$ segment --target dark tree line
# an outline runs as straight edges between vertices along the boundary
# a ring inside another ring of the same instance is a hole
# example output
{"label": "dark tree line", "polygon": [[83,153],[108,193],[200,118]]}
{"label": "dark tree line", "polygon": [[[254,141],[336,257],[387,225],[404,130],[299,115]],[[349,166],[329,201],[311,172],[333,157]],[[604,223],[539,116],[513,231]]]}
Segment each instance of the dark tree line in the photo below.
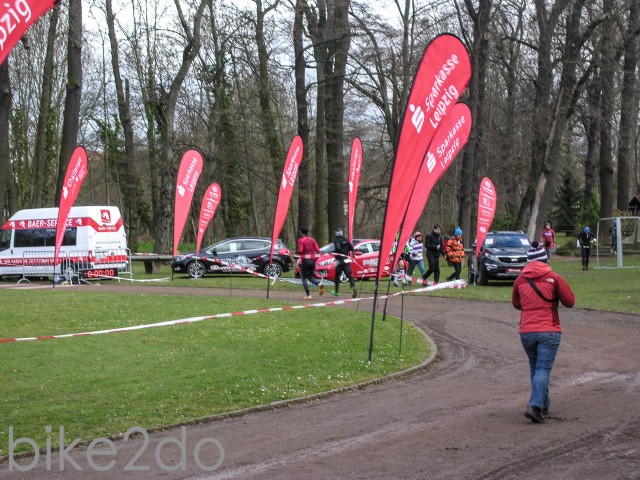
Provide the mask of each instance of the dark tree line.
{"label": "dark tree line", "polygon": [[424,229],[437,222],[449,229],[459,224],[465,232],[474,232],[478,183],[484,175],[492,179],[498,191],[499,209],[495,224],[501,228],[519,228],[536,237],[545,221],[584,223],[622,211],[639,186],[639,101],[638,47],[640,35],[637,0],[535,0],[431,2],[360,2],[353,0],[254,0],[246,9],[224,0],[159,1],[66,0],[37,22],[0,67],[0,186],[4,220],[17,209],[56,205],[70,152],[80,143],[90,152],[89,176],[78,203],[116,203],[122,210],[133,250],[140,241],[153,241],[157,252],[170,252],[174,184],[179,160],[186,149],[197,148],[203,153],[204,169],[184,237],[187,242],[195,239],[199,200],[207,186],[214,181],[222,185],[222,203],[204,241],[240,234],[270,235],[281,172],[289,142],[298,133],[306,146],[296,190],[282,237],[292,243],[298,226],[308,226],[320,241],[327,241],[335,228],[346,228],[346,179],[352,139],[360,136],[364,150],[355,232],[360,237],[379,237],[396,142],[415,67],[430,39],[446,31],[456,34],[468,45],[474,74],[463,100],[470,105],[474,121],[469,143],[437,185],[418,226]]}

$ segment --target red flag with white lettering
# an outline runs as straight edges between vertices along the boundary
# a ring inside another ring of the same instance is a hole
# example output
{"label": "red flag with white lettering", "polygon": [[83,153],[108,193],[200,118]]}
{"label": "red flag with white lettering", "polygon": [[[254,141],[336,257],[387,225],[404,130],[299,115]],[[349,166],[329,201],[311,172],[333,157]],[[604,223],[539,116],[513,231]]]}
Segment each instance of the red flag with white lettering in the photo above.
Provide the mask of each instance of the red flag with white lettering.
{"label": "red flag with white lettering", "polygon": [[477,214],[478,220],[476,238],[476,245],[475,254],[477,258],[483,243],[489,230],[495,214],[497,199],[496,192],[493,183],[489,178],[486,177],[481,180],[478,198],[478,210]]}
{"label": "red flag with white lettering", "polygon": [[[410,201],[404,221],[398,245],[405,245],[426,205],[432,189],[437,181],[450,166],[458,153],[467,143],[472,124],[471,113],[468,106],[463,103],[458,103],[441,123],[435,133],[419,172],[415,188]],[[397,251],[403,251],[400,247]]]}
{"label": "red flag with white lettering", "polygon": [[353,226],[359,181],[361,171],[362,159],[362,146],[359,138],[355,138],[352,144],[350,163],[349,178],[348,185],[349,189],[348,196],[348,238],[349,242],[353,242]]}
{"label": "red flag with white lettering", "polygon": [[284,166],[277,204],[275,213],[272,237],[272,241],[269,259],[270,265],[272,262],[273,252],[276,241],[280,233],[285,221],[298,171],[303,155],[303,145],[301,137],[296,135],[291,143]]}
{"label": "red flag with white lettering", "polygon": [[195,150],[188,150],[182,157],[176,182],[176,187],[174,207],[174,232],[173,257],[177,255],[179,243],[189,212],[193,196],[198,179],[202,170],[203,162],[201,154]]}
{"label": "red flag with white lettering", "polygon": [[0,64],[2,64],[9,53],[15,45],[21,38],[31,25],[37,21],[41,16],[54,6],[57,0],[7,0],[0,3]]}
{"label": "red flag with white lettering", "polygon": [[[404,115],[391,178],[380,249],[379,266],[385,265],[391,253],[392,246],[406,212],[422,161],[437,128],[454,106],[466,87],[471,77],[471,63],[467,50],[460,39],[450,34],[442,34],[431,41],[427,47],[420,63],[413,83]],[[379,267],[377,276],[379,282],[384,269]]]}
{"label": "red flag with white lettering", "polygon": [[86,151],[82,146],[78,146],[73,152],[68,165],[63,184],[59,205],[57,222],[54,255],[54,266],[58,264],[59,252],[63,242],[64,236],[66,230],[69,213],[78,195],[81,186],[88,173],[88,164]]}
{"label": "red flag with white lettering", "polygon": [[221,199],[221,187],[216,183],[212,183],[208,188],[204,195],[201,206],[200,213],[196,245],[196,256],[199,252],[202,239],[207,228],[215,213],[217,207]]}

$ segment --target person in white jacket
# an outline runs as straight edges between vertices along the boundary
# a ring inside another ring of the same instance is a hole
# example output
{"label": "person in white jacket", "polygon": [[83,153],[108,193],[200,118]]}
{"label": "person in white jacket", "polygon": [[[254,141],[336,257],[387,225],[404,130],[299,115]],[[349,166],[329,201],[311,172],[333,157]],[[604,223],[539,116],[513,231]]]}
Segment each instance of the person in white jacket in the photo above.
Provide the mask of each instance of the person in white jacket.
{"label": "person in white jacket", "polygon": [[408,279],[409,285],[412,285],[412,275],[415,268],[417,265],[422,278],[426,271],[424,266],[423,253],[424,248],[423,243],[423,234],[417,230],[412,237],[411,236],[408,243],[409,247],[409,256]]}

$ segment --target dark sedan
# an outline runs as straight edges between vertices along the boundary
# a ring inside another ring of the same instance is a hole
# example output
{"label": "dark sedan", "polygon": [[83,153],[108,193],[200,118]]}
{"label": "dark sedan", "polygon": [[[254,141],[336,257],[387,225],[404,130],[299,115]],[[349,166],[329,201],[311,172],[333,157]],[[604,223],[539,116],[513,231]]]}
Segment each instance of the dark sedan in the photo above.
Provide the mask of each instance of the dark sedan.
{"label": "dark sedan", "polygon": [[264,237],[238,237],[224,240],[203,249],[196,256],[194,252],[178,255],[173,260],[172,267],[173,273],[186,273],[193,278],[202,278],[205,274],[226,273],[246,273],[254,271],[273,277],[278,277],[293,268],[293,261],[290,251],[281,240],[277,240],[273,253],[273,263],[269,264],[269,256],[271,245],[271,239]]}

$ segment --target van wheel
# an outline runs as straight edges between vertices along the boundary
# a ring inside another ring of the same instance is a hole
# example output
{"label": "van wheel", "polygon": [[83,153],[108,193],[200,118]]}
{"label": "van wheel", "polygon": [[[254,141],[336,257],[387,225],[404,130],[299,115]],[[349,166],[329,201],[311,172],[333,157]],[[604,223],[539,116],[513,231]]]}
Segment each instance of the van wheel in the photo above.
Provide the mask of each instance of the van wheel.
{"label": "van wheel", "polygon": [[202,278],[205,273],[205,268],[204,264],[196,260],[191,262],[187,266],[187,272],[190,277],[196,279]]}

